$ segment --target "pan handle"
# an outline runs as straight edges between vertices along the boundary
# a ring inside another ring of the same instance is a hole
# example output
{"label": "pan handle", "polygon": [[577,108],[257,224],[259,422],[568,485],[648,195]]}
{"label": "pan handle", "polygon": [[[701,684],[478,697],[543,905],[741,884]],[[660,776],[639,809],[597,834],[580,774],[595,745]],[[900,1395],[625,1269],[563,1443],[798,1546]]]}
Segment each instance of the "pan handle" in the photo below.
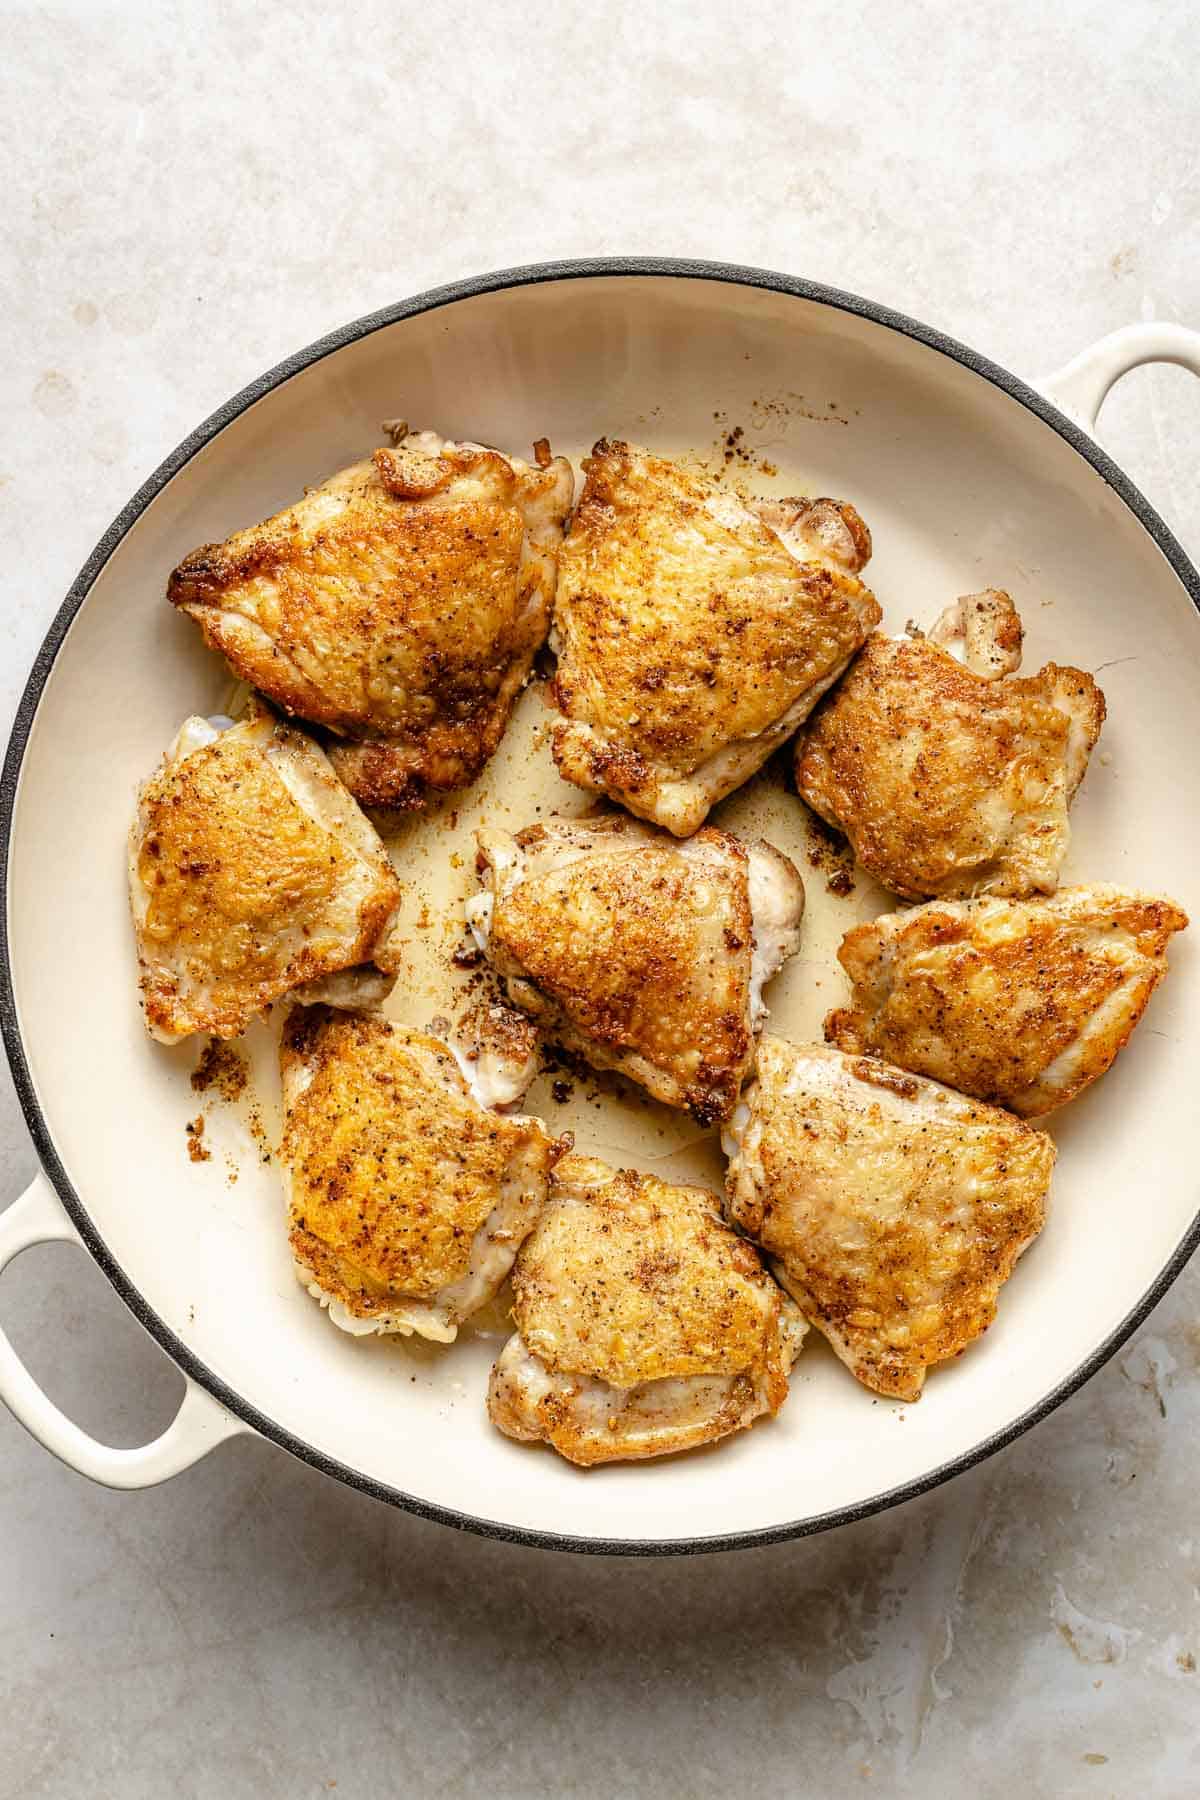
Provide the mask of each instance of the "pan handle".
{"label": "pan handle", "polygon": [[[251,1428],[226,1412],[206,1391],[186,1376],[186,1393],[174,1420],[156,1440],[142,1447],[120,1450],[97,1441],[66,1417],[34,1380],[4,1333],[0,1329],[0,1399],[39,1442],[69,1467],[101,1484],[122,1490],[154,1486],[181,1472],[231,1436]],[[27,1191],[0,1215],[0,1271],[21,1252],[37,1244],[58,1241],[84,1246],[44,1173],[39,1172]]]}
{"label": "pan handle", "polygon": [[1178,364],[1200,377],[1200,333],[1169,321],[1133,325],[1113,332],[1080,353],[1055,374],[1035,383],[1039,390],[1075,422],[1094,435],[1099,410],[1113,385],[1123,376],[1142,364],[1161,362]]}

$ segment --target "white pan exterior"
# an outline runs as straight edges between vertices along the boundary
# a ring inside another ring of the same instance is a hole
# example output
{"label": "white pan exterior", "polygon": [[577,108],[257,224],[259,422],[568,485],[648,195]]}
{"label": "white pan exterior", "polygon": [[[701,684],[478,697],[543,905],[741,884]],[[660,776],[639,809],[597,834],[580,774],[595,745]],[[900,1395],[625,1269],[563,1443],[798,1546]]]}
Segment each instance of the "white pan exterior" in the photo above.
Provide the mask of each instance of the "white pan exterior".
{"label": "white pan exterior", "polygon": [[[537,436],[576,458],[601,434],[711,455],[722,426],[740,425],[780,468],[775,481],[745,472],[760,491],[827,493],[853,501],[871,526],[876,552],[867,574],[891,629],[932,617],[955,595],[993,584],[1009,588],[1026,622],[1026,669],[1052,659],[1098,671],[1110,717],[1074,812],[1067,879],[1108,879],[1168,894],[1200,914],[1195,808],[1200,790],[1200,616],[1181,579],[1132,510],[1077,448],[1011,394],[938,348],[833,303],[714,278],[595,273],[481,292],[382,326],[299,370],[228,421],[159,491],[111,553],[59,648],[30,729],[13,807],[7,912],[17,1077],[23,1055],[50,1149],[107,1255],[191,1373],[290,1446],[418,1505],[515,1532],[666,1548],[744,1534],[785,1533],[871,1504],[981,1450],[1078,1377],[1176,1259],[1197,1218],[1196,1071],[1200,1058],[1200,923],[1171,947],[1172,972],[1116,1070],[1050,1123],[1060,1151],[1048,1226],[1003,1293],[996,1327],[908,1408],[872,1399],[811,1334],[780,1417],[713,1449],[657,1464],[585,1471],[497,1435],[483,1413],[487,1371],[503,1329],[497,1318],[450,1350],[336,1332],[292,1276],[277,1169],[263,1166],[239,1112],[193,1094],[189,1080],[201,1039],[170,1050],[149,1041],[139,1016],[123,854],[134,792],[188,713],[220,710],[231,685],[222,664],[163,599],[167,573],[187,550],[264,516],[380,441],[379,421],[393,417],[526,453]],[[588,803],[552,772],[538,692],[531,689],[486,780],[397,841],[415,960],[391,1010],[425,1023],[455,989],[441,962],[459,936],[436,913],[473,889],[471,831],[481,813],[509,827]],[[717,822],[765,829],[804,869],[810,904],[801,954],[773,989],[772,1029],[810,1037],[845,990],[833,954],[843,929],[891,903],[865,879],[841,902],[807,864],[803,809],[779,788],[756,784],[718,809]],[[716,1184],[721,1164],[696,1128],[646,1103],[589,1105],[580,1086],[574,1104],[541,1108],[552,1125],[573,1127],[580,1149]],[[3,1359],[0,1389],[53,1449],[105,1480],[119,1476],[58,1432]],[[277,1086],[268,1029],[255,1028],[258,1097],[272,1134]],[[244,1425],[198,1399],[195,1454]],[[210,1163],[189,1163],[183,1128],[201,1105],[209,1116]],[[1093,369],[1069,396],[1091,407],[1102,385]],[[241,1146],[236,1186],[221,1150]],[[153,1462],[153,1480],[189,1457]]]}

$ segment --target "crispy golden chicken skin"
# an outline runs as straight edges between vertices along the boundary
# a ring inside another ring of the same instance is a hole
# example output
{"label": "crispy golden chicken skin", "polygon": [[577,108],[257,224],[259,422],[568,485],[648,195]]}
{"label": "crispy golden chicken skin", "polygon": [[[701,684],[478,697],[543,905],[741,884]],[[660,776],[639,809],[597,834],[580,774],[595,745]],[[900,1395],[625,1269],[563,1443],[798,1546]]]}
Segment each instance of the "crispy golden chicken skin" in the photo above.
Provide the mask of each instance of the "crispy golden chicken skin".
{"label": "crispy golden chicken skin", "polygon": [[551,1167],[561,1150],[537,1119],[501,1116],[478,1103],[458,1058],[442,1040],[397,1024],[314,1008],[292,1011],[283,1035],[281,1062],[286,1119],[281,1157],[289,1183],[290,1238],[299,1277],[341,1328],[354,1334],[401,1332],[449,1343],[460,1325],[498,1290],[546,1197]]}
{"label": "crispy golden chicken skin", "polygon": [[475,779],[494,751],[548,629],[562,528],[574,492],[570,465],[539,446],[545,466],[532,466],[493,450],[418,433],[331,478],[283,513],[187,557],[171,575],[167,597],[200,625],[207,642],[225,656],[233,670],[289,712],[325,728],[335,740],[329,751],[338,775],[362,803],[392,810],[420,806],[430,791],[457,788]]}
{"label": "crispy golden chicken skin", "polygon": [[1110,1067],[1134,1030],[1155,988],[1167,971],[1166,947],[1172,934],[1187,927],[1187,917],[1173,902],[1107,884],[1061,888],[1052,899],[1024,902],[987,898],[961,902],[938,902],[879,918],[845,934],[838,956],[852,983],[854,1006],[829,1013],[825,1036],[845,1052],[871,1054],[1027,1117],[1045,1114],[1070,1100]]}
{"label": "crispy golden chicken skin", "polygon": [[201,717],[187,720],[159,770],[142,788],[129,840],[129,878],[145,1023],[153,1036],[167,1044],[200,1030],[228,1039],[241,1033],[256,1015],[285,994],[354,1006],[378,1003],[392,987],[395,972],[384,944],[401,891],[382,843],[315,744],[258,706],[249,719],[222,732]]}
{"label": "crispy golden chicken skin", "polygon": [[569,1156],[556,1168],[549,1203],[519,1256],[513,1275],[515,1332],[491,1372],[488,1412],[497,1428],[516,1439],[549,1442],[560,1454],[581,1466],[664,1455],[718,1439],[778,1410],[787,1397],[789,1372],[806,1330],[796,1308],[765,1273],[755,1251],[724,1225],[715,1196],[700,1188],[675,1186],[585,1157]]}
{"label": "crispy golden chicken skin", "polygon": [[[861,865],[895,893],[911,899],[965,897],[984,892],[1015,897],[1054,892],[1069,840],[1068,811],[1105,718],[1104,697],[1089,674],[1051,663],[1027,679],[1003,672],[1019,645],[1019,621],[1005,595],[1007,605],[1001,621],[1009,643],[999,642],[991,665],[981,648],[969,668],[929,639],[872,635],[839,687],[819,707],[796,743],[795,766],[799,794],[820,816],[846,834]],[[967,597],[959,606],[996,595]]]}
{"label": "crispy golden chicken skin", "polygon": [[560,773],[579,787],[608,794],[632,812],[686,837],[720,798],[744,782],[793,731],[843,670],[881,615],[877,603],[857,575],[871,553],[867,528],[851,506],[820,498],[748,505],[712,481],[624,443],[600,441],[584,464],[586,482],[562,553],[552,643],[559,657],[554,692],[562,716],[552,743]]}
{"label": "crispy golden chicken skin", "polygon": [[690,1109],[704,1123],[729,1116],[752,1059],[755,1037],[766,1014],[761,987],[797,948],[805,891],[791,861],[766,843],[744,843],[708,827],[683,843],[621,815],[583,823],[556,819],[512,835],[497,829],[479,832],[479,867],[488,887],[466,907],[476,939],[506,983],[508,996],[552,1038],[598,1067],[618,1069],[668,1105]]}
{"label": "crispy golden chicken skin", "polygon": [[773,1258],[777,1276],[858,1380],[876,1392],[908,1401],[919,1398],[929,1366],[958,1355],[992,1323],[999,1291],[1018,1257],[1042,1228],[1055,1151],[1048,1136],[1009,1114],[877,1061],[765,1036],[760,1044],[756,1076],[726,1133],[728,1216]]}

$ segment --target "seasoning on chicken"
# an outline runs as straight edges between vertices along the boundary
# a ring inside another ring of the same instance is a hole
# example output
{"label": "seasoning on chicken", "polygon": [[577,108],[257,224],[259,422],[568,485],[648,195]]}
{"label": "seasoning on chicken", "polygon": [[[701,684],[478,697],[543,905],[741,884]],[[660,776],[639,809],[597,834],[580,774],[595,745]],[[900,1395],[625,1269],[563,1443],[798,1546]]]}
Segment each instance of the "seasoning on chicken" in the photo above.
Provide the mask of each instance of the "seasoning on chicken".
{"label": "seasoning on chicken", "polygon": [[771,1257],[779,1280],[858,1380],[878,1393],[909,1401],[919,1399],[929,1367],[959,1354],[993,1322],[999,1290],[1042,1226],[1055,1152],[1049,1137],[1012,1115],[868,1058],[766,1036],[760,1044],[756,1075],[726,1132],[728,1216]]}
{"label": "seasoning on chicken", "polygon": [[584,822],[553,819],[513,835],[494,829],[479,832],[479,864],[487,888],[466,905],[475,939],[506,983],[508,998],[531,1016],[546,1035],[598,1067],[617,1069],[668,1105],[691,1109],[705,1124],[729,1116],[753,1057],[755,1040],[767,1012],[761,989],[797,948],[805,891],[791,860],[764,842],[744,843],[709,827],[683,843],[621,815]]}
{"label": "seasoning on chicken", "polygon": [[487,1408],[494,1424],[512,1438],[549,1442],[560,1454],[579,1465],[654,1457],[712,1442],[779,1410],[788,1394],[788,1375],[806,1330],[797,1309],[764,1271],[755,1251],[723,1224],[715,1196],[700,1188],[679,1186],[572,1155],[556,1167],[549,1204],[518,1258],[513,1280],[515,1330],[492,1371]]}
{"label": "seasoning on chicken", "polygon": [[1029,678],[1011,674],[1020,657],[1021,625],[1009,596],[992,591],[960,600],[935,626],[936,638],[963,651],[962,663],[934,637],[872,635],[840,685],[819,708],[796,743],[795,766],[798,791],[816,813],[847,836],[862,867],[897,894],[911,899],[967,897],[986,892],[1014,898],[1055,891],[1069,841],[1068,812],[1105,718],[1104,697],[1089,673],[1049,664]]}
{"label": "seasoning on chicken", "polygon": [[857,577],[871,554],[868,530],[851,506],[825,498],[748,504],[707,478],[621,442],[600,441],[584,464],[587,480],[563,549],[551,644],[559,656],[554,692],[561,715],[552,747],[561,774],[579,787],[609,795],[630,811],[684,837],[696,830],[716,802],[746,780],[792,734],[843,670],[882,614],[873,596]]}
{"label": "seasoning on chicken", "polygon": [[829,1013],[825,1036],[845,1052],[871,1054],[1027,1117],[1044,1114],[1068,1102],[1108,1069],[1128,1040],[1167,969],[1166,947],[1172,934],[1187,927],[1187,916],[1173,902],[1103,883],[1063,888],[1051,899],[1021,902],[987,897],[963,902],[934,902],[861,925],[845,935],[838,956],[853,986],[853,1006]]}
{"label": "seasoning on chicken", "polygon": [[129,844],[129,879],[145,1020],[151,1035],[168,1044],[197,1031],[232,1038],[282,995],[352,1006],[379,1004],[396,978],[385,940],[401,894],[389,858],[374,830],[310,738],[283,725],[260,704],[244,722],[223,730],[198,716],[186,720],[161,767],[141,789]]}
{"label": "seasoning on chicken", "polygon": [[567,1145],[551,1139],[539,1120],[490,1111],[476,1097],[462,1059],[442,1040],[395,1023],[314,1009],[293,1011],[282,1038],[281,1063],[286,1119],[282,1155],[289,1191],[290,1240],[299,1277],[340,1328],[354,1335],[399,1332],[450,1343],[463,1322],[497,1292],[546,1198],[551,1167]]}
{"label": "seasoning on chicken", "polygon": [[412,434],[331,478],[274,518],[190,554],[169,579],[168,598],[196,621],[235,671],[283,709],[326,729],[335,770],[361,803],[384,809],[419,808],[430,794],[463,786],[477,777],[495,750],[549,625],[561,535],[574,490],[570,465],[540,442],[536,466],[471,443],[452,443],[428,432]]}

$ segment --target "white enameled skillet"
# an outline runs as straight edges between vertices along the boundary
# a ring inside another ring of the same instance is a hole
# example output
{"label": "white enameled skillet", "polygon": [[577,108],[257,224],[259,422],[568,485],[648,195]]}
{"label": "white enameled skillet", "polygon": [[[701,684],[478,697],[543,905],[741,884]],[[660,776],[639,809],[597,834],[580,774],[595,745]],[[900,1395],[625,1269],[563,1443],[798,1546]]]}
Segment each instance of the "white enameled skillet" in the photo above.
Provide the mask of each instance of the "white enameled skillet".
{"label": "white enameled skillet", "polygon": [[[481,1406],[498,1320],[449,1351],[339,1335],[291,1277],[277,1182],[239,1108],[197,1098],[189,1083],[196,1045],[167,1050],[147,1040],[137,1010],[122,857],[133,794],[188,713],[218,710],[229,689],[224,669],[164,599],[165,575],[187,550],[264,516],[380,441],[379,422],[392,417],[525,452],[538,436],[577,458],[601,434],[722,459],[725,434],[740,426],[752,460],[734,471],[761,491],[817,491],[851,499],[871,525],[877,551],[868,573],[890,627],[933,616],[951,597],[991,584],[1011,590],[1027,622],[1027,668],[1053,658],[1100,671],[1110,718],[1076,808],[1068,878],[1112,879],[1170,894],[1196,913],[1200,776],[1200,577],[1158,516],[1090,434],[1107,388],[1135,364],[1168,359],[1200,373],[1200,335],[1160,324],[1118,332],[1036,387],[888,308],[779,274],[686,261],[620,261],[536,266],[472,279],[398,304],[306,348],[232,399],[180,446],[121,512],[88,561],[45,638],[19,708],[0,795],[6,886],[0,993],[7,1052],[44,1173],[0,1219],[0,1268],[29,1245],[56,1238],[82,1244],[187,1379],[182,1409],[160,1439],[140,1450],[112,1450],[89,1437],[53,1406],[0,1335],[0,1395],[40,1442],[76,1469],[112,1486],[138,1488],[170,1477],[236,1433],[257,1433],[341,1480],[420,1514],[514,1540],[586,1550],[651,1553],[733,1547],[806,1533],[899,1502],[979,1460],[1049,1413],[1108,1358],[1175,1278],[1200,1236],[1194,1135],[1200,1042],[1200,960],[1186,936],[1172,949],[1173,972],[1115,1071],[1051,1122],[1060,1152],[1049,1225],[1004,1292],[996,1327],[955,1364],[934,1373],[918,1406],[873,1402],[822,1346],[805,1348],[783,1413],[725,1445],[665,1462],[584,1472],[495,1434]],[[480,788],[410,826],[393,849],[408,887],[411,962],[395,1008],[419,1021],[444,1008],[448,935],[439,915],[470,887],[470,832],[483,815],[514,825],[583,800],[553,776],[535,687]],[[549,1117],[610,1158],[713,1181],[721,1172],[709,1139],[653,1106],[591,1097],[582,1083],[563,1107],[539,1092]],[[888,904],[868,882],[838,901],[807,866],[810,912],[802,954],[775,986],[775,1028],[810,1036],[842,990],[832,956],[842,929]],[[759,781],[721,810],[722,821],[768,830],[806,866],[803,809],[778,783]],[[272,1130],[271,1029],[252,1033],[256,1093]],[[213,1159],[188,1161],[184,1123],[204,1104]]]}

